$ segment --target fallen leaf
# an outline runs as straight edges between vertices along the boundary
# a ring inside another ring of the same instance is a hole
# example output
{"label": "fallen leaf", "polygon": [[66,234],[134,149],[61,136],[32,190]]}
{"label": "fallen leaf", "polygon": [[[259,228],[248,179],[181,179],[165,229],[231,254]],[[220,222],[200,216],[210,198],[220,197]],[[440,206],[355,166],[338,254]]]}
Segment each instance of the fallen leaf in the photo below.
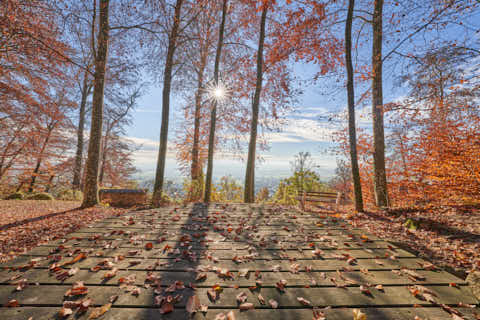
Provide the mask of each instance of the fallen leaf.
{"label": "fallen leaf", "polygon": [[81,314],[87,312],[88,309],[93,302],[94,301],[90,298],[87,298],[83,300],[79,303],[78,309],[78,313]]}
{"label": "fallen leaf", "polygon": [[285,286],[287,283],[287,281],[283,279],[281,280],[280,281],[276,283],[276,287],[279,291],[284,292],[285,290]]}
{"label": "fallen leaf", "polygon": [[212,302],[216,301],[217,297],[217,292],[213,289],[208,289],[207,291],[207,295]]}
{"label": "fallen leaf", "polygon": [[311,302],[302,297],[297,297],[297,302],[298,300],[301,304],[310,306],[311,304]]}
{"label": "fallen leaf", "polygon": [[72,309],[68,308],[62,307],[60,311],[58,312],[58,316],[61,318],[65,318],[72,314],[73,314],[73,313]]}
{"label": "fallen leaf", "polygon": [[243,269],[239,269],[239,277],[245,277],[245,279],[248,275],[249,271],[249,269],[245,268]]}
{"label": "fallen leaf", "polygon": [[362,293],[369,296],[373,296],[372,295],[370,291],[366,286],[362,285],[361,284],[359,288]]}
{"label": "fallen leaf", "polygon": [[321,311],[317,308],[313,308],[312,313],[313,311],[313,316],[312,320],[325,320],[327,319],[324,312]]}
{"label": "fallen leaf", "polygon": [[17,282],[17,286],[15,290],[17,291],[21,291],[26,287],[28,286],[28,281],[27,279],[23,279]]}
{"label": "fallen leaf", "polygon": [[194,280],[198,281],[202,281],[206,279],[207,278],[207,274],[205,273],[199,273],[196,277],[196,279]]}
{"label": "fallen leaf", "polygon": [[118,268],[113,268],[113,269],[108,271],[104,274],[102,278],[105,279],[110,279],[114,277],[115,277],[116,273],[118,272]]}
{"label": "fallen leaf", "polygon": [[167,302],[163,304],[162,305],[162,306],[160,310],[161,315],[162,314],[166,314],[172,312],[174,309],[174,307],[172,303],[171,302]]}
{"label": "fallen leaf", "polygon": [[225,320],[226,318],[225,314],[224,313],[220,313],[216,315],[215,320]]}
{"label": "fallen leaf", "polygon": [[236,297],[237,302],[241,304],[245,302],[247,299],[247,294],[243,291],[239,293]]}
{"label": "fallen leaf", "polygon": [[367,318],[366,314],[362,313],[359,309],[353,309],[353,320],[367,320]]}
{"label": "fallen leaf", "polygon": [[273,299],[269,299],[269,303],[272,308],[274,309],[278,308],[278,303],[277,301]]}
{"label": "fallen leaf", "polygon": [[260,303],[260,304],[265,305],[266,303],[266,302],[262,295],[260,294],[259,293],[257,297]]}
{"label": "fallen leaf", "polygon": [[12,308],[17,307],[19,306],[19,302],[17,300],[13,299],[11,300],[4,305],[6,307]]}
{"label": "fallen leaf", "polygon": [[254,307],[253,303],[242,303],[241,305],[240,303],[239,309],[243,311],[250,310],[250,309],[254,309]]}
{"label": "fallen leaf", "polygon": [[86,258],[87,257],[85,253],[81,252],[83,253],[78,254],[75,258],[70,261],[64,263],[63,265],[68,265],[73,264],[77,262]]}
{"label": "fallen leaf", "polygon": [[79,270],[79,268],[77,267],[73,268],[72,268],[68,271],[68,275],[71,276],[75,275]]}
{"label": "fallen leaf", "polygon": [[409,269],[401,269],[402,272],[413,278],[413,280],[423,281],[426,280],[426,277],[422,275],[421,275],[414,271]]}
{"label": "fallen leaf", "polygon": [[70,296],[86,295],[88,292],[88,288],[84,286],[83,282],[82,281],[78,281],[73,284],[71,289],[68,290],[65,294],[65,296],[72,297]]}
{"label": "fallen leaf", "polygon": [[112,305],[111,302],[100,307],[94,308],[90,314],[88,318],[88,320],[95,319],[99,318],[101,316],[110,310],[110,309]]}

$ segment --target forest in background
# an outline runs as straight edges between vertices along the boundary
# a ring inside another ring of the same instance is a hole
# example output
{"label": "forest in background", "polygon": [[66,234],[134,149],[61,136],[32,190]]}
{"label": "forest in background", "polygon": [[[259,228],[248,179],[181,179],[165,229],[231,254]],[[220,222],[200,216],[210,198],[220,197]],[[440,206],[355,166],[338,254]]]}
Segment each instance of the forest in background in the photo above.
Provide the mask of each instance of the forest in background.
{"label": "forest in background", "polygon": [[[61,199],[82,200],[85,207],[98,203],[98,188],[135,187],[133,157],[138,147],[125,137],[125,130],[131,124],[132,114],[147,86],[145,74],[162,88],[162,116],[159,120],[160,144],[157,169],[153,185],[153,202],[158,204],[166,199],[165,162],[167,149],[173,150],[186,177],[183,194],[186,201],[276,201],[291,204],[299,190],[338,190],[350,195],[358,211],[363,211],[364,204],[374,204],[380,207],[432,203],[476,203],[480,192],[480,115],[478,103],[478,27],[474,25],[480,3],[472,0],[384,1],[362,1],[186,0],[118,0],[41,1],[7,0],[0,5],[0,176],[2,195],[50,193]],[[268,145],[267,132],[281,129],[287,114],[296,107],[305,80],[294,73],[295,62],[308,63],[316,68],[314,76],[306,81],[320,87],[333,78],[337,89],[347,97],[348,107],[344,112],[329,115],[329,123],[338,129],[335,138],[339,160],[335,178],[327,185],[321,182],[312,164],[298,167],[298,161],[308,153],[298,154],[292,166],[292,177],[281,181],[274,194],[262,188],[255,194],[255,162]],[[244,155],[247,167],[243,184],[226,177],[213,187],[214,153],[221,151]],[[181,97],[184,120],[175,128],[169,128],[170,99],[173,95]],[[392,100],[386,91],[385,78],[395,82],[405,94]],[[369,106],[368,127],[355,115],[355,111]]]}

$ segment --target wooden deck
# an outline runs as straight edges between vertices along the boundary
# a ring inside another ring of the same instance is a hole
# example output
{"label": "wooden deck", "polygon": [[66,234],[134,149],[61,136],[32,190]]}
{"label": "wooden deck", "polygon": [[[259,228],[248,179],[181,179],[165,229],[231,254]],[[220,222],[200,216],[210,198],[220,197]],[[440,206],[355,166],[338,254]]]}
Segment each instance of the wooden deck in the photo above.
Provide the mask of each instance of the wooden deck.
{"label": "wooden deck", "polygon": [[[5,264],[0,272],[0,304],[15,300],[19,303],[19,307],[0,307],[0,319],[61,319],[58,313],[65,301],[92,299],[90,308],[82,315],[75,309],[68,319],[88,319],[95,307],[106,306],[114,299],[113,306],[98,319],[190,319],[188,301],[195,301],[193,309],[208,305],[207,313],[198,311],[191,318],[198,319],[225,319],[218,314],[233,312],[235,319],[323,319],[321,313],[328,319],[353,319],[353,309],[359,309],[370,319],[450,319],[449,306],[462,313],[462,319],[475,319],[478,303],[465,281],[441,270],[434,270],[427,262],[404,250],[352,227],[335,218],[315,216],[297,211],[266,206],[230,205],[211,205],[209,209],[200,203],[182,208],[166,208],[135,212],[108,219],[72,234],[66,239],[57,239]],[[65,293],[81,280],[88,291],[86,295],[66,297]],[[278,303],[278,309],[271,308],[270,299]],[[218,295],[214,302],[210,296],[213,291]],[[239,306],[242,298],[250,305]],[[240,311],[252,304],[254,309]],[[72,276],[67,275],[69,270],[77,271]]]}

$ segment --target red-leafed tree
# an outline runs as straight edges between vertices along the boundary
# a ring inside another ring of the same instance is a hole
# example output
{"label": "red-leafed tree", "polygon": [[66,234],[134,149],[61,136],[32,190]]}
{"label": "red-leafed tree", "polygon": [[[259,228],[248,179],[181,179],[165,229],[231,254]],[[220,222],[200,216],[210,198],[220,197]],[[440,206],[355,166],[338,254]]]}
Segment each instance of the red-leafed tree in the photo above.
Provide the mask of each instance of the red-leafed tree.
{"label": "red-leafed tree", "polygon": [[[245,191],[244,198],[245,202],[254,202],[254,177],[258,116],[265,70],[272,74],[281,73],[285,66],[281,63],[292,57],[316,63],[320,66],[319,74],[324,74],[331,70],[339,61],[339,51],[341,47],[338,40],[331,34],[325,26],[326,16],[326,4],[315,1],[298,2],[290,1],[283,5],[279,5],[274,1],[259,1],[257,10],[262,13],[260,20],[260,32],[256,67],[257,73],[256,82],[252,105],[252,120],[250,124],[250,139],[245,182]],[[274,17],[270,28],[266,28],[267,12],[271,13]],[[279,86],[284,92],[288,92],[285,82],[279,82]],[[266,81],[267,87],[274,78],[268,77]],[[275,118],[275,105],[272,105],[272,113]],[[264,53],[266,58],[264,63]]]}
{"label": "red-leafed tree", "polygon": [[57,19],[47,3],[40,1],[27,1],[5,0],[0,7],[0,122],[1,136],[0,175],[5,176],[9,170],[15,169],[17,173],[25,169],[24,165],[30,161],[28,157],[37,152],[32,152],[32,148],[37,147],[35,139],[43,139],[35,135],[37,128],[46,128],[39,117],[48,107],[57,105],[59,97],[50,90],[50,83],[53,79],[64,80],[63,69],[70,49],[60,39],[61,31],[56,23]]}

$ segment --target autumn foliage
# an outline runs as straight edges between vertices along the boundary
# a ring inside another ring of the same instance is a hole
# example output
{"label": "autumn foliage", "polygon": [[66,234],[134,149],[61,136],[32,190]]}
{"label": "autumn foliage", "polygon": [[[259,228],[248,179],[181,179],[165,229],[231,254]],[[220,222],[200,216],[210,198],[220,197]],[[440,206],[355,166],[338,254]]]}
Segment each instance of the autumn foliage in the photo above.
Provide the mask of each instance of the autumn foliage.
{"label": "autumn foliage", "polygon": [[[66,29],[71,21],[65,20],[59,9],[44,1],[5,0],[0,6],[0,179],[2,188],[1,193],[6,194],[16,191],[36,192],[41,191],[51,192],[53,188],[66,188],[71,184],[74,164],[72,150],[75,143],[74,135],[78,129],[76,125],[76,113],[80,103],[79,92],[77,84],[83,81],[83,74],[89,75],[88,65],[83,69],[77,58],[81,55],[81,45],[78,41],[67,36]],[[125,149],[125,142],[120,139],[118,132],[113,132],[109,137],[111,142],[103,149],[112,151],[104,154],[105,183],[119,185],[125,183],[132,169],[130,151]],[[64,11],[65,16],[72,12]]]}
{"label": "autumn foliage", "polygon": [[[386,116],[388,120],[387,149],[387,171],[391,200],[394,205],[437,203],[474,203],[480,195],[480,138],[478,134],[480,127],[479,107],[476,98],[476,83],[462,78],[436,79],[432,75],[428,84],[414,82],[411,95],[397,103],[386,106]],[[366,130],[360,128],[358,140],[359,161],[364,196],[371,204],[373,200],[373,190],[370,179],[373,168],[370,157],[372,139]],[[344,153],[349,151],[346,131],[342,130],[335,136]],[[417,100],[420,86],[424,90],[421,94],[422,101]]]}

